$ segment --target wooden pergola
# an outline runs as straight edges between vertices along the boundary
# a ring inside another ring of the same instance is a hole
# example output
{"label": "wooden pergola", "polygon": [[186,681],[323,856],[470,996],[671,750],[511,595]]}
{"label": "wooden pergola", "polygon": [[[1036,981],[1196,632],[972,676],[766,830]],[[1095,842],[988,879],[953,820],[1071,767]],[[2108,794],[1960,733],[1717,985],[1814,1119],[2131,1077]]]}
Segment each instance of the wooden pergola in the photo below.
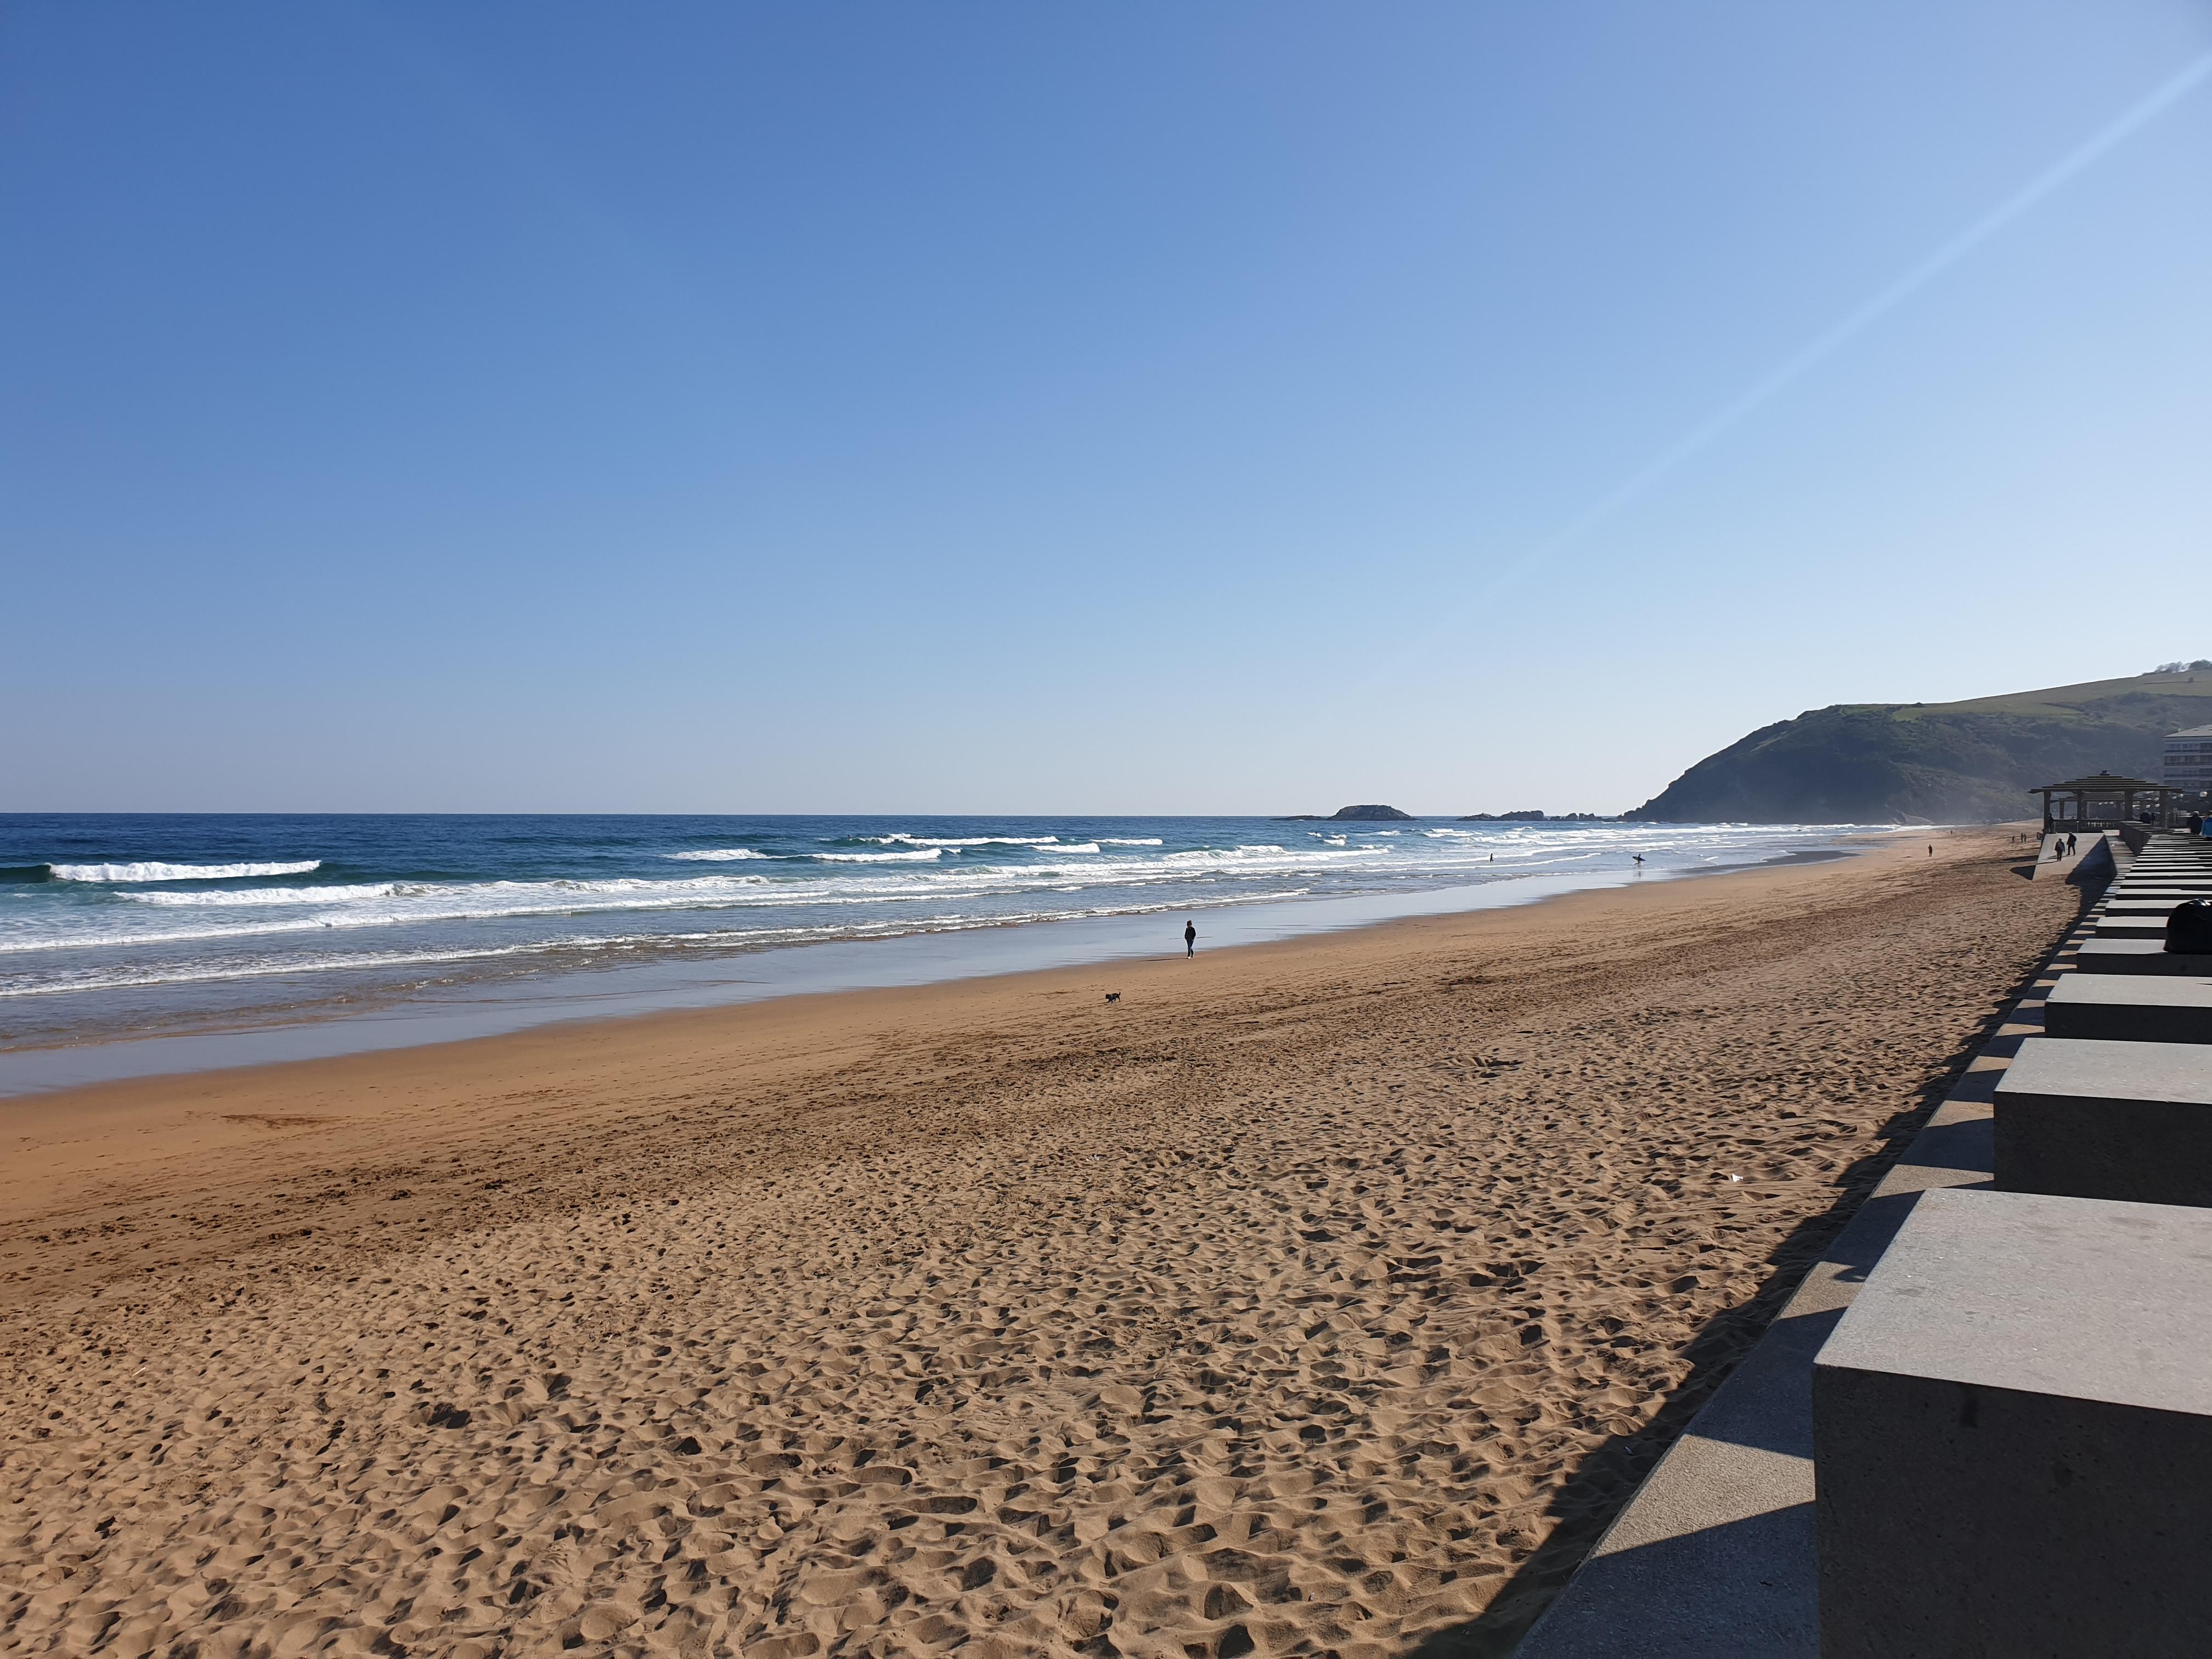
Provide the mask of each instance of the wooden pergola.
{"label": "wooden pergola", "polygon": [[2100,772],[2097,775],[2030,790],[2042,797],[2044,832],[2110,828],[2136,821],[2143,811],[2149,811],[2160,826],[2167,824],[2172,799],[2184,792],[2158,783]]}

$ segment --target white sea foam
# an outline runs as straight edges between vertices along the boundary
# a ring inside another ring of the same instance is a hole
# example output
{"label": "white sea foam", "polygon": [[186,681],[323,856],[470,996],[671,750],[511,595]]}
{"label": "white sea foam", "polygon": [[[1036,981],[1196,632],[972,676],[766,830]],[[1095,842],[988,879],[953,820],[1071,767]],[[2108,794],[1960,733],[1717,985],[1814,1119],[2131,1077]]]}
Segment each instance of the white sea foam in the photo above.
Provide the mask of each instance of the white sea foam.
{"label": "white sea foam", "polygon": [[[750,848],[708,848],[645,855],[686,860],[686,871],[605,879],[526,878],[222,886],[220,878],[313,872],[319,863],[241,866],[74,866],[112,871],[106,887],[25,884],[0,909],[0,996],[331,969],[403,975],[407,964],[523,953],[521,967],[537,972],[530,951],[603,947],[744,950],[823,939],[866,939],[1087,915],[1146,914],[1316,893],[1369,892],[1615,869],[1626,879],[1631,850],[1650,854],[1654,868],[1755,857],[1808,842],[1814,827],[1608,825],[1602,830],[1526,823],[1407,832],[1210,825],[1212,846],[1192,846],[1194,837],[873,836],[871,849],[823,840],[818,852],[765,856]],[[1232,842],[1243,833],[1297,833],[1295,844]]]}
{"label": "white sea foam", "polygon": [[122,893],[115,896],[132,903],[166,908],[249,908],[345,903],[413,892],[434,891],[431,886],[389,882],[374,884],[191,891],[150,891]]}
{"label": "white sea foam", "polygon": [[1032,837],[989,836],[962,838],[936,838],[918,836],[904,833],[896,833],[886,836],[858,838],[879,844],[896,844],[912,847],[954,849],[991,845],[1031,847],[1057,847],[1060,838],[1052,836]]}
{"label": "white sea foam", "polygon": [[538,882],[500,881],[465,884],[388,882],[375,884],[185,892],[131,892],[116,896],[133,903],[164,908],[212,909],[351,906],[374,900],[421,901],[434,907],[460,906],[456,909],[434,908],[434,915],[507,915],[568,908],[602,899],[650,904],[705,902],[768,885],[769,877],[716,875],[673,879],[616,878],[596,880],[556,879]]}
{"label": "white sea foam", "polygon": [[[967,867],[900,863],[791,878],[732,874],[657,880],[631,878],[462,884],[390,883],[203,892],[124,892],[114,896],[151,922],[158,916],[171,926],[115,926],[126,916],[115,911],[64,918],[27,929],[0,927],[0,955],[205,944],[342,930],[647,911],[817,908],[840,910],[894,908],[911,913],[884,930],[906,933],[930,926],[927,913],[943,904],[1036,893],[1178,886],[1192,880],[1296,876],[1315,867],[1315,856],[1249,855],[1194,867],[1159,859],[1120,860],[1093,854],[1061,863]],[[1127,909],[1132,895],[1102,904],[1102,912]],[[1241,890],[1212,900],[1257,899],[1266,894]],[[837,860],[912,856],[836,854]]]}
{"label": "white sea foam", "polygon": [[1239,869],[1282,868],[1311,865],[1322,867],[1334,860],[1388,857],[1391,849],[1378,848],[1310,848],[1296,851],[1273,845],[1247,846],[1227,848],[1202,848],[1170,854],[1156,861],[1157,865],[1187,870],[1192,866],[1225,866]]}
{"label": "white sea foam", "polygon": [[218,865],[192,865],[154,861],[91,864],[52,864],[47,867],[52,877],[61,881],[105,884],[145,883],[190,880],[238,879],[305,874],[320,868],[319,859],[293,862],[239,863]]}
{"label": "white sea foam", "polygon": [[[131,963],[70,969],[47,978],[0,973],[0,999],[247,980],[281,975],[409,969],[499,958],[549,957],[582,951],[596,957],[617,950],[685,948],[750,949],[813,941],[879,939],[922,933],[962,932],[1035,922],[1187,911],[1305,896],[1310,889],[1294,887],[1216,896],[1196,895],[1156,902],[1082,904],[984,913],[941,912],[920,919],[866,920],[781,927],[724,927],[687,933],[651,932],[598,936],[571,934],[514,945],[388,951],[313,951],[167,963]],[[79,945],[114,945],[237,939],[236,935],[212,930],[77,940]],[[292,928],[254,929],[255,933],[292,932]]]}

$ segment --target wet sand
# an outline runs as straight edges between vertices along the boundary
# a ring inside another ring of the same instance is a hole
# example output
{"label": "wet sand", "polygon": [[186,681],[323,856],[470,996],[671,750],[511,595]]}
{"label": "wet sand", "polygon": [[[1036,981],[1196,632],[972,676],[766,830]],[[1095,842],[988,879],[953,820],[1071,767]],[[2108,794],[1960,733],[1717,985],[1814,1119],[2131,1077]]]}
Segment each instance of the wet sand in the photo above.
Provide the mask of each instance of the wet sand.
{"label": "wet sand", "polygon": [[2020,880],[2008,832],[1884,846],[1866,858],[1650,886],[1212,954],[684,1013],[0,1103],[0,1650],[113,1653],[1331,1654],[1501,1651],[1872,1180],[1887,1147],[2075,912],[2073,889]]}

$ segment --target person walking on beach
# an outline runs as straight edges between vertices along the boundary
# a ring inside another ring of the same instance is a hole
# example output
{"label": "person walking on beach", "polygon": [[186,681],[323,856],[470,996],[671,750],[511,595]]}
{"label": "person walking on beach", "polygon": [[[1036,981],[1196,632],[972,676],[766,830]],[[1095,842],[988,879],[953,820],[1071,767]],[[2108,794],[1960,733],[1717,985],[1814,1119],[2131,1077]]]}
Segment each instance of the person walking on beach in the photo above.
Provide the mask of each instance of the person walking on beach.
{"label": "person walking on beach", "polygon": [[1187,957],[1194,957],[1194,944],[1197,933],[1194,920],[1187,920],[1183,935],[1185,940]]}

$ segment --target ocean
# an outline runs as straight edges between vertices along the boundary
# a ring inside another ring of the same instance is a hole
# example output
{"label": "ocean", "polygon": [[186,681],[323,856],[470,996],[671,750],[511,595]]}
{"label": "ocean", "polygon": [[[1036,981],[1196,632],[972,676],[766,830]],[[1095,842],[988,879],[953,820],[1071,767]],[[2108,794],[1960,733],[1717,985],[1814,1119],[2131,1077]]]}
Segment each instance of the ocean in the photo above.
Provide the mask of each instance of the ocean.
{"label": "ocean", "polygon": [[562,1018],[863,984],[896,983],[1179,950],[1184,916],[1194,917],[1208,945],[1286,935],[1403,915],[1522,902],[1563,890],[1725,869],[1836,848],[1852,827],[1468,822],[1350,823],[1204,817],[728,817],[355,815],[0,815],[0,1095],[125,1076],[468,1036]]}

